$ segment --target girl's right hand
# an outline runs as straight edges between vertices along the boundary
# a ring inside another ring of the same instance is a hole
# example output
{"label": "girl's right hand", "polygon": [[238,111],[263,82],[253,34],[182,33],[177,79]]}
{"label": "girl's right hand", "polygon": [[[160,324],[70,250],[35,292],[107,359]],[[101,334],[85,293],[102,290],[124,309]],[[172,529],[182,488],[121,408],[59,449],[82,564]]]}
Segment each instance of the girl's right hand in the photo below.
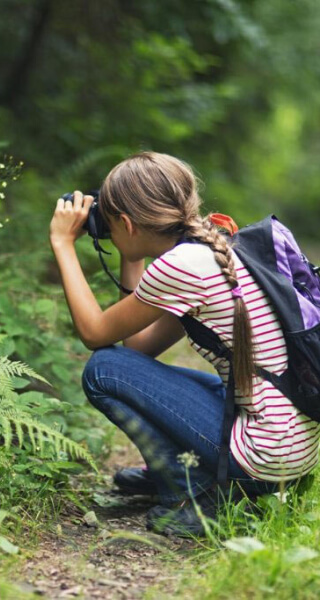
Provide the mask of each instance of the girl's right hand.
{"label": "girl's right hand", "polygon": [[72,244],[80,237],[86,233],[83,229],[83,226],[87,219],[90,208],[93,201],[93,196],[85,196],[79,191],[75,191],[73,204],[70,200],[65,201],[62,197],[58,199],[54,214],[50,224],[50,239],[52,246],[64,244],[65,243]]}

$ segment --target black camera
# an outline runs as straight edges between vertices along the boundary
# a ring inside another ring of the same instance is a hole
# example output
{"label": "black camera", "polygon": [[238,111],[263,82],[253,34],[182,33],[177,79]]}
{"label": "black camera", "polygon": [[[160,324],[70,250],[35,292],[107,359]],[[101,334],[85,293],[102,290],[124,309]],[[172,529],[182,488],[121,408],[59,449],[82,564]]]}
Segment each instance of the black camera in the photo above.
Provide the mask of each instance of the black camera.
{"label": "black camera", "polygon": [[[99,190],[92,190],[83,195],[88,195],[93,196],[94,199],[90,208],[87,220],[83,226],[83,227],[94,240],[101,239],[110,239],[111,235],[110,231],[103,219],[99,209]],[[67,193],[61,196],[65,200],[70,200],[72,203],[74,198],[72,193]]]}
{"label": "black camera", "polygon": [[[88,195],[93,196],[94,199],[90,208],[87,220],[83,227],[88,233],[89,236],[93,238],[93,244],[95,249],[98,253],[101,264],[107,274],[122,292],[130,295],[133,291],[124,287],[113,274],[109,269],[103,258],[102,254],[106,254],[110,255],[112,253],[103,249],[99,244],[99,240],[104,239],[111,239],[111,232],[104,220],[99,209],[99,194],[100,190],[91,190],[84,195]],[[73,203],[74,199],[74,195],[71,193],[67,193],[61,196],[65,201],[68,200]]]}

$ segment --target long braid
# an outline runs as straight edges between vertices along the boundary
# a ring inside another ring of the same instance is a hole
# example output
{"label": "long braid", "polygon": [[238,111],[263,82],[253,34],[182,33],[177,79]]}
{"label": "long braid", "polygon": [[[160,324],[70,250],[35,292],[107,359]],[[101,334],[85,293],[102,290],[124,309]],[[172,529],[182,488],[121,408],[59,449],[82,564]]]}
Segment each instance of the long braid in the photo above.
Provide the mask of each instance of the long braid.
{"label": "long braid", "polygon": [[[253,386],[252,379],[254,372],[254,366],[252,332],[248,312],[245,303],[241,297],[234,298],[235,305],[234,312],[234,344],[233,353],[234,357],[233,361],[236,386],[244,396],[251,396]],[[239,286],[233,258],[231,248],[223,235],[219,232],[217,228],[208,218],[203,219],[198,215],[186,220],[186,237],[190,237],[195,238],[201,242],[209,244],[214,252],[215,258],[232,290]]]}

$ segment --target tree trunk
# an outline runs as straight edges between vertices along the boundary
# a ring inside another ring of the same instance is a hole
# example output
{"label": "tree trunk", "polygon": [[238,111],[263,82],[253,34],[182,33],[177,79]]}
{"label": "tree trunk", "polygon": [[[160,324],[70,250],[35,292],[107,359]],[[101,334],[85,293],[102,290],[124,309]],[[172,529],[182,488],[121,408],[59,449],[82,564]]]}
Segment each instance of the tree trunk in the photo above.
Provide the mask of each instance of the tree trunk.
{"label": "tree trunk", "polygon": [[24,93],[29,75],[31,71],[36,57],[37,51],[41,43],[44,32],[50,16],[50,11],[52,4],[52,0],[38,0],[37,5],[35,6],[33,22],[25,40],[21,47],[13,64],[12,70],[7,79],[5,88],[0,99],[2,104],[9,107],[15,112],[19,112],[19,102],[21,97]]}

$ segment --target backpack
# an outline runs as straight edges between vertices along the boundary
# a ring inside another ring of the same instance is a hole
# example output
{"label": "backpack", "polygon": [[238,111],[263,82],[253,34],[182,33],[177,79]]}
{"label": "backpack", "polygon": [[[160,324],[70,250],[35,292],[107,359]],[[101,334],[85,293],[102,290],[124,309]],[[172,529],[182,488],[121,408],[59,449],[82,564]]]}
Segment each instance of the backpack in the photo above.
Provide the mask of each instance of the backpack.
{"label": "backpack", "polygon": [[[288,359],[288,367],[282,375],[276,375],[256,365],[256,374],[269,381],[287,397],[303,413],[315,421],[320,422],[320,268],[312,264],[301,251],[291,231],[286,227],[272,214],[263,220],[238,230],[232,219],[223,215],[212,215],[212,221],[229,230],[228,238],[232,236],[232,247],[249,272],[269,297],[280,321],[287,347]],[[184,328],[193,341],[205,349],[212,350],[217,357],[224,357],[230,362],[230,369],[226,392],[225,410],[217,476],[217,482],[221,489],[226,489],[229,448],[231,432],[235,414],[235,386],[232,362],[232,352],[221,340],[217,334],[186,313],[180,320]],[[181,240],[193,242],[198,240]]]}

